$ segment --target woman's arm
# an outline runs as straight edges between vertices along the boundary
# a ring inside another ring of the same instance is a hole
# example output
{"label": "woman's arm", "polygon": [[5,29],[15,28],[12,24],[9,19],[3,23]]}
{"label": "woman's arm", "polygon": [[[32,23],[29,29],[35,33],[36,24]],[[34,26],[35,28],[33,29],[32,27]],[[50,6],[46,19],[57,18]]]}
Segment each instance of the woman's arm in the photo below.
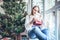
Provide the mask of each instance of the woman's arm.
{"label": "woman's arm", "polygon": [[33,19],[28,16],[30,15],[27,15],[25,21],[25,27],[28,31],[29,29],[29,28],[32,24],[33,26]]}

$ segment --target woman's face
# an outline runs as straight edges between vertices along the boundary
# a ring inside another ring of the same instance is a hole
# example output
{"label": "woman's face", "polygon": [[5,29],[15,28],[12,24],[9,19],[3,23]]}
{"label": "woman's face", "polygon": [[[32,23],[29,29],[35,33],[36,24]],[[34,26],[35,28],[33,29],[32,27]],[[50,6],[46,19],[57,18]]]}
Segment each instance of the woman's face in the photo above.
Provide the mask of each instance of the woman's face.
{"label": "woman's face", "polygon": [[33,10],[33,14],[39,13],[38,12],[38,7],[35,7]]}

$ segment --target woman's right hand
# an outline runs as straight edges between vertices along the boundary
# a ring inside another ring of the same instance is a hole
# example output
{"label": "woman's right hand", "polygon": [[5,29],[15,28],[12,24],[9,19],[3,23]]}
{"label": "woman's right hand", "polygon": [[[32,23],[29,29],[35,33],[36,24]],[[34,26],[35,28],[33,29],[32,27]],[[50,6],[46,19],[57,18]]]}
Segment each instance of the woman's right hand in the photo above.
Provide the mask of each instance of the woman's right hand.
{"label": "woman's right hand", "polygon": [[33,23],[35,20],[33,17],[32,20],[31,19],[30,24],[34,24]]}
{"label": "woman's right hand", "polygon": [[37,21],[39,19],[33,18],[34,21]]}
{"label": "woman's right hand", "polygon": [[34,16],[30,22],[30,24],[33,24],[34,21],[38,21],[37,20]]}

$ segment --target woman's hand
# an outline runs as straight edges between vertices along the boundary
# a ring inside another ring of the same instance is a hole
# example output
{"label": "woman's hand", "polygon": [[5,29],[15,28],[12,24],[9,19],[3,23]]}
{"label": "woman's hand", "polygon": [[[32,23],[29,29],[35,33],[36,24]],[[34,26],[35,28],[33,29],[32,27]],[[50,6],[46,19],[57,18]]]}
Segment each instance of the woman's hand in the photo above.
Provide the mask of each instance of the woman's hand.
{"label": "woman's hand", "polygon": [[39,20],[37,18],[33,18],[34,22],[35,21]]}

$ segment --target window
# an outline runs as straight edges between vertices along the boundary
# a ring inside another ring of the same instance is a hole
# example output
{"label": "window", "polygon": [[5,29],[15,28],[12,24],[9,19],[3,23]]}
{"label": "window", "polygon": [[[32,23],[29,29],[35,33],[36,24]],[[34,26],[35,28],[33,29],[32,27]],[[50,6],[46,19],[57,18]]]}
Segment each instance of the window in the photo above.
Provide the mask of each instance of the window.
{"label": "window", "polygon": [[55,4],[55,0],[45,0],[45,11],[46,11],[52,8]]}

